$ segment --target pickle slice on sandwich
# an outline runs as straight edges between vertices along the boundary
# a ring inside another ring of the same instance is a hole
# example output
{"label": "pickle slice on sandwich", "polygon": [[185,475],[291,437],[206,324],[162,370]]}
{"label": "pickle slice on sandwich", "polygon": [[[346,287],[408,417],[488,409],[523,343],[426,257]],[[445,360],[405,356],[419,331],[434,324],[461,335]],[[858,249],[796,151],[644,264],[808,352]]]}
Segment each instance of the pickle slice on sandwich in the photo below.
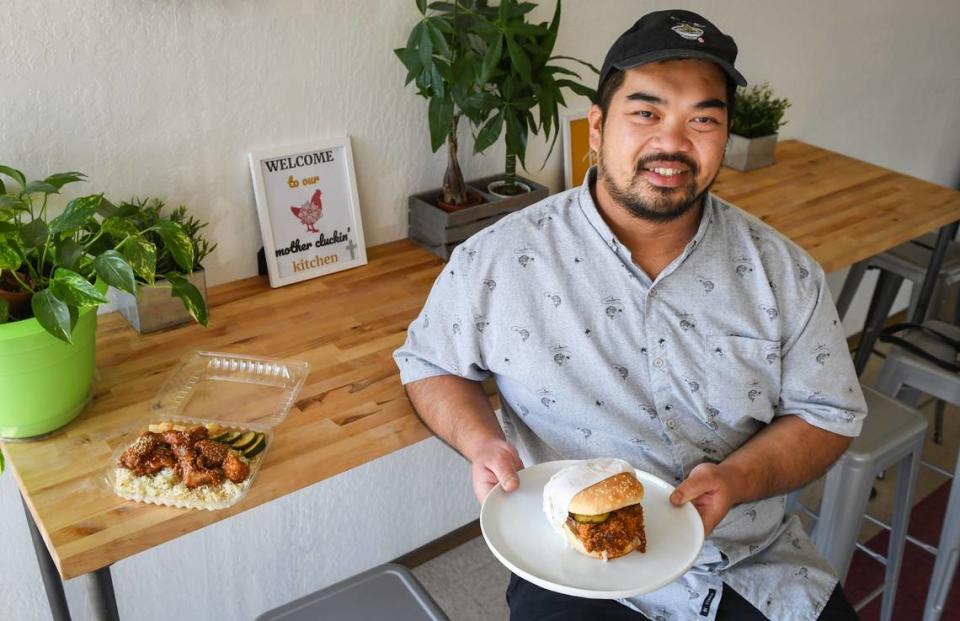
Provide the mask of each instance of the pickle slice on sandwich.
{"label": "pickle slice on sandwich", "polygon": [[590,515],[571,513],[572,516],[577,523],[601,523],[608,519],[610,512],[594,515]]}

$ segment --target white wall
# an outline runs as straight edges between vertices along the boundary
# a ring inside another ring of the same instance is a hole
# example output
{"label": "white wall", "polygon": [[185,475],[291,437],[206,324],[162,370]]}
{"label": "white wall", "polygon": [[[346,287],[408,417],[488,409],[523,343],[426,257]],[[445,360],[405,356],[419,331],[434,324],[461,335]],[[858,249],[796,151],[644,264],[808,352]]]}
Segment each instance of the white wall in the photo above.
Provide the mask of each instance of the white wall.
{"label": "white wall", "polygon": [[[567,2],[563,5],[566,15],[558,45],[562,53],[600,63],[611,41],[649,9],[683,8],[699,12],[736,39],[739,49],[737,66],[750,83],[768,82],[778,95],[787,97],[792,102],[780,135],[785,139],[794,138],[939,184],[960,189],[960,117],[953,112],[960,97],[960,39],[955,34],[960,25],[960,2],[949,0],[924,0],[909,4],[899,0],[806,0],[802,2],[786,0],[638,1]],[[860,331],[876,278],[875,271],[867,274],[844,322],[848,336]],[[846,269],[828,277],[835,297],[839,294]],[[550,181],[560,185],[560,158],[553,158]],[[893,310],[905,309],[910,292],[904,287]]]}
{"label": "white wall", "polygon": [[[5,0],[0,15],[0,160],[37,176],[67,169],[89,173],[88,189],[121,199],[132,194],[161,196],[172,204],[183,202],[212,223],[208,232],[221,246],[206,264],[212,284],[254,274],[259,235],[245,156],[248,150],[344,133],[352,136],[365,233],[370,246],[405,236],[407,195],[439,185],[445,157],[429,154],[425,102],[402,84],[404,72],[390,50],[402,44],[417,18],[413,0]],[[726,0],[722,2],[675,2],[670,5],[699,10],[737,38],[741,53],[739,65],[750,82],[766,81],[793,102],[783,134],[948,186],[960,184],[960,119],[953,110],[960,99],[960,4],[951,0],[919,0],[908,7],[900,0],[796,1]],[[476,517],[465,465],[433,439],[116,565],[113,572],[122,614],[138,619],[248,617],[414,548]],[[0,478],[0,529],[8,546],[0,559],[0,616],[24,620],[48,617],[12,476]],[[631,0],[567,0],[557,50],[599,64],[610,42],[641,14],[669,4]],[[546,148],[535,139],[529,149],[530,176],[558,190],[563,182],[559,152],[539,170]],[[473,158],[465,135],[462,162],[467,178],[498,172],[503,146]],[[350,508],[352,530],[344,540],[330,535],[343,505]],[[76,620],[86,618],[83,589],[74,581],[67,585]],[[856,331],[865,309],[865,293],[848,316],[847,331]],[[537,15],[548,20],[553,2],[545,0]],[[156,597],[157,592],[186,594],[184,600]],[[403,529],[387,537],[385,523],[397,524]],[[586,107],[585,100],[570,96],[573,106]],[[410,475],[432,472],[434,480]],[[186,602],[204,606],[192,612]]]}

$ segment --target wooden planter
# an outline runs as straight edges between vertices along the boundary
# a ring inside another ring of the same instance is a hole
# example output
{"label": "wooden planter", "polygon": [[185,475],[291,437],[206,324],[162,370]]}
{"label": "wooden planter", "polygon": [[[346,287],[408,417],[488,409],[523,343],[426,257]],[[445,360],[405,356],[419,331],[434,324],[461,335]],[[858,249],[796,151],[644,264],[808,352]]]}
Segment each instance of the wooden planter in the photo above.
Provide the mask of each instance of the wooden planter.
{"label": "wooden planter", "polygon": [[487,193],[487,187],[489,183],[502,177],[502,175],[494,175],[467,182],[468,189],[479,192],[486,200],[483,204],[448,213],[436,206],[436,200],[441,191],[437,189],[409,197],[409,238],[446,261],[456,246],[467,238],[489,226],[505,216],[546,198],[549,194],[549,189],[526,178],[517,177],[533,189],[530,193],[508,198],[500,198]]}

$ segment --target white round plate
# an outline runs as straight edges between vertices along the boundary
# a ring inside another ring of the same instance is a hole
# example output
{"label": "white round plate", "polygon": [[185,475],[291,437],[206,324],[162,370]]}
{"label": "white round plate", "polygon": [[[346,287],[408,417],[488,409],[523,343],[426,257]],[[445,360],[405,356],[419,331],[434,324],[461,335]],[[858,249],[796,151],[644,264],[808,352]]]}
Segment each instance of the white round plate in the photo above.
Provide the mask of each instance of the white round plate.
{"label": "white round plate", "polygon": [[675,487],[650,474],[637,470],[636,475],[646,491],[642,503],[647,546],[645,554],[635,551],[607,562],[585,555],[566,546],[563,536],[551,527],[542,509],[542,490],[554,473],[577,462],[575,460],[545,462],[519,471],[519,488],[507,494],[498,484],[486,497],[481,508],[480,521],[483,536],[494,555],[508,568],[523,579],[549,590],[573,596],[597,599],[625,598],[654,591],[670,583],[687,571],[699,555],[704,540],[703,525],[699,514],[690,503],[675,508],[668,499]]}

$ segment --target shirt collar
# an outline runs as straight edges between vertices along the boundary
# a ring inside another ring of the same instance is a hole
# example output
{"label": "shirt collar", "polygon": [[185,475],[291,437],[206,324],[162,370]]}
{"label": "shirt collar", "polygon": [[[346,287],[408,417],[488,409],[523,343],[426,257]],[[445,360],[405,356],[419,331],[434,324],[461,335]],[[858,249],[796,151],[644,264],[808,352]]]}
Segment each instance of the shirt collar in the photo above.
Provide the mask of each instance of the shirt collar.
{"label": "shirt collar", "polygon": [[[632,264],[629,251],[620,243],[599,212],[593,199],[591,188],[596,182],[597,176],[596,167],[591,167],[588,171],[580,188],[578,197],[581,210],[585,217],[610,250],[617,254],[623,260]],[[671,268],[677,266],[701,245],[714,218],[715,202],[712,193],[707,192],[704,198],[704,205],[700,223],[697,232],[693,238],[686,246],[683,253],[664,270],[664,274]]]}

